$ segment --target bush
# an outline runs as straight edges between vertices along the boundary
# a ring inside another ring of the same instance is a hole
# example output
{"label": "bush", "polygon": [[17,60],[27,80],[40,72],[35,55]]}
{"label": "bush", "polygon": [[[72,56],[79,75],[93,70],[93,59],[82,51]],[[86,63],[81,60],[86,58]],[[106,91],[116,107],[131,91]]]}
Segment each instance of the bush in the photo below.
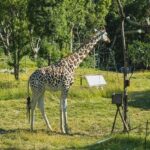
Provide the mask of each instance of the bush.
{"label": "bush", "polygon": [[131,61],[131,64],[132,62],[135,66],[136,67],[141,67],[139,68],[145,67],[147,69],[150,65],[150,44],[148,43],[143,42],[139,41],[133,41],[133,44],[130,44],[128,48],[128,51],[129,57]]}
{"label": "bush", "polygon": [[46,66],[48,66],[48,64],[46,60],[40,57],[39,57],[36,62],[37,62],[37,67],[40,68]]}
{"label": "bush", "polygon": [[95,66],[95,64],[93,56],[88,56],[80,65],[81,67],[90,68],[94,68]]}

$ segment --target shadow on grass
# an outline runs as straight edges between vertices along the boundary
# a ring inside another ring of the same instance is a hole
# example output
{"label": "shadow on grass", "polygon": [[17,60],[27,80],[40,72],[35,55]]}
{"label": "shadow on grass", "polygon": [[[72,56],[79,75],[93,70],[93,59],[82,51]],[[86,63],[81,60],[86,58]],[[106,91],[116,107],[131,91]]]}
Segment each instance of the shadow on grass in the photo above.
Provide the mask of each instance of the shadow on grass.
{"label": "shadow on grass", "polygon": [[8,130],[0,128],[0,135],[14,133],[23,132],[35,134],[33,133],[45,133],[49,135],[55,135],[70,136],[79,136],[86,137],[84,136],[88,137],[86,136],[90,137],[94,137],[93,136],[85,133],[76,132],[76,133],[69,132],[68,134],[65,134],[61,132],[57,131],[50,131],[43,129],[39,129],[32,131],[29,129],[10,129]]}
{"label": "shadow on grass", "polygon": [[131,98],[131,99],[128,103],[129,106],[136,107],[143,109],[150,109],[150,90],[146,91],[139,91],[133,92],[129,94]]}
{"label": "shadow on grass", "polygon": [[18,83],[16,81],[15,83],[12,81],[0,81],[0,88],[3,89],[17,88],[18,87]]}
{"label": "shadow on grass", "polygon": [[[144,138],[139,138],[139,137],[137,138],[132,136],[126,137],[128,136],[122,137],[118,136],[120,137],[113,138],[105,142],[100,143],[98,142],[95,144],[90,145],[83,147],[78,148],[77,149],[81,150],[136,150],[134,149],[141,150],[146,150],[144,149],[149,150],[150,148],[150,141],[147,141],[145,146]],[[70,147],[70,148],[67,149],[76,149],[76,148],[74,147]]]}
{"label": "shadow on grass", "polygon": [[18,129],[20,128],[16,129],[10,129],[8,130],[0,128],[0,135],[5,134],[16,133],[20,132],[33,133],[31,134],[38,133],[42,133],[40,132],[46,133],[50,135],[54,134],[53,135],[60,134],[64,135],[60,132],[57,132],[53,131],[53,132],[45,130],[46,129],[37,129],[36,131],[36,129],[32,131],[29,129],[20,129],[22,128]]}
{"label": "shadow on grass", "polygon": [[14,133],[22,131],[29,132],[31,131],[28,129],[11,129],[7,130],[0,128],[0,135],[5,134]]}

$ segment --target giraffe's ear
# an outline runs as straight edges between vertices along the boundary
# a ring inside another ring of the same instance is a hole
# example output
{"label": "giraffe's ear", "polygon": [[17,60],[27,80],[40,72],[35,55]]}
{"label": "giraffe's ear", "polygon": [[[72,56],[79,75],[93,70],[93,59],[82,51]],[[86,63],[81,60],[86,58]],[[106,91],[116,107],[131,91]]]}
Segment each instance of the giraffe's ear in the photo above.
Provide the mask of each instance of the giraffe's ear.
{"label": "giraffe's ear", "polygon": [[98,31],[95,27],[94,30],[94,32],[97,32]]}
{"label": "giraffe's ear", "polygon": [[94,28],[94,31],[95,33],[100,32],[105,32],[106,31],[105,27],[101,27],[97,28]]}
{"label": "giraffe's ear", "polygon": [[105,27],[100,27],[99,30],[102,31],[106,31]]}

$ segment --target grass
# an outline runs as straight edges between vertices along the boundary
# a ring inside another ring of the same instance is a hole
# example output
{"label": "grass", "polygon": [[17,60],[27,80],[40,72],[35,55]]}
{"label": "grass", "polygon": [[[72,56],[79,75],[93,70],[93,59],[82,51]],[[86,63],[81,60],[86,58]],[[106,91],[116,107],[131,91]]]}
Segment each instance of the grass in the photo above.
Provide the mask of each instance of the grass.
{"label": "grass", "polygon": [[[99,95],[105,98],[110,98],[112,93],[121,91],[121,87],[123,87],[122,83],[120,83],[121,77],[120,73],[119,75],[115,73],[113,73],[109,74],[109,73],[105,71],[101,71],[92,69],[79,69],[77,72],[76,76],[75,74],[75,82],[71,89],[69,96],[70,98],[75,97],[79,97],[81,98],[87,96],[87,98],[91,96],[99,96]],[[18,99],[19,98],[26,97],[27,82],[28,78],[33,71],[33,69],[28,69],[28,72],[26,73],[21,73],[20,76],[20,81],[14,81],[14,79],[13,75],[6,73],[1,73],[0,76],[1,79],[0,84],[1,91],[0,92],[0,100]],[[107,82],[108,86],[105,87],[104,90],[95,88],[88,88],[88,85],[85,79],[83,79],[83,84],[84,85],[80,86],[80,76],[84,76],[86,74],[103,74]],[[78,92],[75,91],[77,90]],[[81,89],[83,90],[80,90]]]}
{"label": "grass", "polygon": [[[68,121],[71,132],[71,135],[61,135],[59,127],[59,92],[52,93],[47,91],[45,96],[46,112],[53,128],[54,132],[47,132],[44,122],[38,109],[36,109],[35,131],[32,134],[29,130],[29,125],[26,119],[25,101],[26,97],[26,88],[28,76],[33,72],[33,69],[28,69],[28,73],[21,73],[20,81],[14,81],[13,75],[0,73],[1,82],[0,80],[0,118],[1,116],[0,125],[0,149],[17,149],[21,150],[32,149],[40,149],[44,150],[59,149],[82,149],[115,150],[144,150],[145,126],[145,122],[150,119],[150,89],[149,91],[150,83],[150,72],[136,72],[131,80],[131,85],[129,88],[129,115],[131,127],[135,127],[141,125],[141,127],[131,132],[129,135],[123,134],[112,135],[112,139],[100,144],[96,142],[102,140],[110,135],[113,120],[116,109],[116,106],[112,105],[110,97],[113,92],[120,92],[123,86],[122,84],[123,76],[120,74],[92,69],[78,69],[75,78],[75,82],[70,90],[68,98]],[[84,75],[87,74],[103,74],[108,84],[103,89],[93,88],[89,88],[85,80],[83,80],[83,85],[80,87],[80,75]],[[115,131],[115,132],[122,131],[122,124],[118,116]],[[147,149],[150,149],[150,136],[148,136],[147,143]]]}

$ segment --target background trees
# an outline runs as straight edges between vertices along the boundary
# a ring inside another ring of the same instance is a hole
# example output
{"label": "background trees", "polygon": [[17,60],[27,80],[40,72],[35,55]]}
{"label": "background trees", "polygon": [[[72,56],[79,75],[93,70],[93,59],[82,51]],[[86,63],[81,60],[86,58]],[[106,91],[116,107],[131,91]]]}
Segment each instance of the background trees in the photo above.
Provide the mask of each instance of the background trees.
{"label": "background trees", "polygon": [[3,0],[5,1],[0,1],[0,12],[1,10],[0,17],[0,36],[1,44],[3,48],[5,55],[7,55],[9,59],[9,65],[13,67],[14,69],[14,71],[15,79],[19,80],[19,65],[20,61],[24,55],[26,55],[28,51],[27,47],[28,45],[28,24],[26,16],[27,2],[27,0],[15,0],[11,1],[7,0]]}
{"label": "background trees", "polygon": [[[15,78],[18,79],[19,77],[19,63],[23,56],[27,55],[31,57],[31,56],[37,59],[47,59],[48,55],[51,55],[52,62],[56,61],[75,50],[89,37],[94,28],[106,27],[112,42],[115,35],[117,36],[115,44],[112,50],[117,66],[121,66],[123,63],[123,55],[121,47],[120,28],[120,17],[118,14],[118,9],[116,1],[106,0],[91,0],[87,1],[83,0],[76,0],[72,1],[68,0],[38,0],[40,1],[32,0],[11,0],[4,0],[0,2],[0,44],[5,55],[9,56],[9,65],[13,67],[15,74]],[[129,61],[131,65],[133,64],[138,67],[141,66],[136,59],[136,55],[142,54],[140,53],[135,53],[137,45],[141,42],[143,43],[141,48],[144,52],[144,54],[148,52],[149,46],[147,46],[150,41],[150,35],[147,27],[150,23],[150,13],[149,9],[150,3],[148,0],[136,0],[138,1],[130,0],[122,0],[125,12],[126,17],[130,16],[130,19],[135,23],[132,23],[128,20],[126,20],[125,25],[127,44],[129,44]],[[109,60],[109,58],[113,59],[109,52],[108,48],[104,45],[101,49],[98,45],[96,48],[97,58],[100,64],[102,64],[98,66],[104,68],[107,66],[113,64]],[[129,31],[134,31],[140,29],[145,30],[145,34],[133,34]],[[84,63],[85,67],[88,64],[94,59],[90,58],[87,63]],[[146,67],[149,63],[147,64],[143,63],[143,66]],[[99,59],[103,57],[103,60]]]}
{"label": "background trees", "polygon": [[39,0],[41,1],[30,0],[28,6],[28,14],[31,25],[34,29],[35,33],[43,38],[45,37],[49,37],[49,40],[55,42],[59,45],[61,51],[62,47],[70,49],[71,52],[72,50],[72,45],[74,40],[79,42],[81,37],[86,37],[86,33],[87,34],[95,27],[105,26],[105,16],[107,15],[109,6],[110,6],[111,2],[110,0],[106,0],[102,2],[96,1],[91,1],[87,2],[84,0],[76,0],[72,1],[66,0],[61,1],[55,0]]}
{"label": "background trees", "polygon": [[[129,65],[133,65],[134,62],[135,67],[139,68],[141,62],[140,59],[138,62],[137,58],[138,59],[137,55],[134,56],[134,58],[136,58],[136,65],[133,59],[133,56],[136,53],[133,54],[133,51],[136,52],[137,42],[139,45],[140,41],[143,43],[142,50],[143,51],[147,53],[147,45],[150,41],[150,31],[149,33],[150,29],[148,26],[150,25],[149,18],[150,20],[150,10],[149,12],[150,2],[147,0],[142,0],[144,1],[136,0],[138,1],[130,0],[125,0],[124,3],[123,3],[126,17],[130,18],[131,21],[132,19],[132,24],[127,18],[125,21],[125,30],[127,46],[128,44],[130,45],[129,48],[128,52],[130,57],[129,58]],[[118,65],[119,66],[121,66],[123,63],[123,54],[122,52],[120,42],[121,44],[120,33],[120,18],[118,15],[118,9],[116,3],[116,1],[114,1],[111,6],[110,9],[109,13],[106,18],[107,22],[107,28],[109,31],[112,40],[114,36],[117,35],[117,39],[113,49],[115,53],[115,58]],[[140,29],[144,31],[144,33],[140,34],[136,31]],[[138,53],[138,54],[142,54],[140,53]],[[145,66],[146,68],[145,64],[143,67]],[[131,49],[132,46],[132,51]],[[136,43],[135,41],[136,39]],[[132,58],[131,56],[132,54]]]}

